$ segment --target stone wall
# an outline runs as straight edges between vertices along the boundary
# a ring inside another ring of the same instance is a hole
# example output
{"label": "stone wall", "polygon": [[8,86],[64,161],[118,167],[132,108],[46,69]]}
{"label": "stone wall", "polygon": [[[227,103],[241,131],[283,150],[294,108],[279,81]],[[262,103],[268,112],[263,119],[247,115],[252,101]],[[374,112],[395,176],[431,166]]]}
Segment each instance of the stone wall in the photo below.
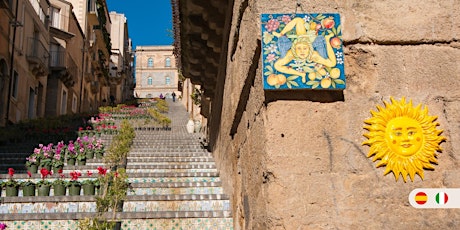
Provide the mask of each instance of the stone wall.
{"label": "stone wall", "polygon": [[[228,49],[228,60],[223,97],[220,130],[213,153],[220,169],[226,191],[231,195],[236,224],[235,229],[451,229],[459,225],[460,213],[449,209],[415,209],[409,204],[408,195],[414,188],[460,188],[460,172],[458,168],[460,155],[460,94],[458,90],[460,73],[460,0],[443,1],[354,0],[346,1],[299,1],[302,7],[297,7],[297,12],[340,12],[343,28],[343,33],[347,89],[342,92],[328,93],[294,91],[275,93],[264,92],[260,56],[260,13],[290,13],[296,11],[296,1],[243,0],[235,0]],[[413,181],[404,182],[401,178],[396,182],[393,173],[383,176],[385,167],[376,168],[376,163],[367,157],[369,147],[361,145],[365,139],[364,120],[371,117],[370,111],[391,97],[412,99],[414,105],[421,104],[429,108],[429,115],[438,116],[439,128],[448,140],[440,144],[443,150],[438,156],[438,163],[433,171],[424,171],[424,181],[417,175]]]}

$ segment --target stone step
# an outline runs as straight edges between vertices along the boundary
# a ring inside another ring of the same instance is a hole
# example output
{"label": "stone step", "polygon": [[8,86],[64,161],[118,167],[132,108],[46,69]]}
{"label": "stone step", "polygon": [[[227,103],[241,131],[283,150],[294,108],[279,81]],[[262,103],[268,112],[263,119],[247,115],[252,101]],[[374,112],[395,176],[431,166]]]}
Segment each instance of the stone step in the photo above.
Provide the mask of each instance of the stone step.
{"label": "stone step", "polygon": [[175,169],[196,168],[216,168],[215,163],[213,162],[156,162],[152,161],[138,162],[129,162],[128,160],[128,163],[129,167],[133,167],[137,166],[142,167],[142,166],[149,167],[151,166],[160,169],[158,168],[169,169]]}
{"label": "stone step", "polygon": [[162,153],[154,152],[133,152],[133,151],[128,154],[128,159],[138,157],[166,157],[170,158],[179,157],[191,157],[200,158],[202,157],[207,158],[212,156],[209,152],[160,152]]}
{"label": "stone step", "polygon": [[[169,212],[117,213],[115,218],[121,221],[121,230],[146,229],[176,229],[187,230],[208,229],[233,230],[233,220],[230,212],[226,211],[206,212],[208,211],[198,212]],[[17,214],[7,215],[13,217],[3,222],[8,226],[14,226],[15,229],[29,230],[46,229],[55,229],[78,230],[78,219],[90,218],[95,214],[91,213],[72,213],[68,214]],[[107,215],[107,219],[113,216]]]}
{"label": "stone step", "polygon": [[203,172],[209,172],[207,173],[217,172],[217,168],[196,168],[176,169],[168,169],[170,168],[162,169],[160,168],[142,166],[138,167],[134,166],[129,166],[128,164],[126,171],[128,173],[178,173],[189,173],[198,172],[196,173]]}
{"label": "stone step", "polygon": [[216,171],[212,171],[214,172],[152,172],[136,172],[128,173],[128,177],[131,178],[153,178],[155,177],[168,179],[167,178],[184,178],[205,177],[219,177],[219,173]]}
{"label": "stone step", "polygon": [[143,163],[147,164],[152,162],[175,163],[179,164],[184,163],[214,163],[214,159],[209,157],[149,157],[145,156],[143,157],[133,157],[129,156],[127,160],[128,164]]}
{"label": "stone step", "polygon": [[133,178],[131,177],[127,180],[131,183],[156,183],[161,182],[159,183],[174,182],[219,182],[221,181],[219,177],[155,177],[147,178],[149,177],[137,178]]}
{"label": "stone step", "polygon": [[[230,210],[229,201],[228,196],[220,194],[200,194],[196,195],[192,194],[172,195],[155,195],[145,196],[129,195],[124,202],[123,207],[123,211],[128,212],[167,211],[213,211],[221,210],[226,211]],[[96,212],[96,196],[81,196],[49,196],[15,197],[3,197],[0,209],[0,214],[51,213],[93,212]]]}
{"label": "stone step", "polygon": [[155,201],[147,200],[145,201],[136,201],[138,202],[125,201],[123,205],[123,212],[147,212],[170,211],[220,211],[218,210],[226,211],[230,211],[230,204],[228,200],[210,200],[202,201],[204,200],[192,201],[189,200],[185,201]]}
{"label": "stone step", "polygon": [[189,195],[196,194],[194,195],[203,194],[224,194],[222,187],[195,187],[173,188],[166,188],[136,187],[138,188],[133,188],[133,190],[128,190],[128,195],[169,195],[173,194],[177,195],[178,194]]}
{"label": "stone step", "polygon": [[177,149],[171,150],[173,149],[166,150],[158,148],[133,148],[131,151],[131,153],[205,153],[209,154],[206,150],[202,149]]}

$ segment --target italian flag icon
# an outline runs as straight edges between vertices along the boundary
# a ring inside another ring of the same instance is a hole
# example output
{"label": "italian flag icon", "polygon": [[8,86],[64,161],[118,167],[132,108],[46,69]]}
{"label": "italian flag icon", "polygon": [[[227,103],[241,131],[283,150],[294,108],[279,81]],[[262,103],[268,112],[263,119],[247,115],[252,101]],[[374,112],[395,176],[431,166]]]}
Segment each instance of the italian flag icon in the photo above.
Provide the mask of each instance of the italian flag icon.
{"label": "italian flag icon", "polygon": [[446,204],[448,200],[448,195],[444,192],[440,192],[436,194],[435,199],[437,204]]}

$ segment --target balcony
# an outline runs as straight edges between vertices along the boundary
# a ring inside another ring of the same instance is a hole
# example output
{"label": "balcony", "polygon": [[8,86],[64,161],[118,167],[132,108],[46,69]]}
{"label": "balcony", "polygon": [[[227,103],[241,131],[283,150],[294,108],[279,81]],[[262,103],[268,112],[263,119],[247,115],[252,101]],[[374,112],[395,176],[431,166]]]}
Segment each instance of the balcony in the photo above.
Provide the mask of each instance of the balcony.
{"label": "balcony", "polygon": [[29,37],[27,41],[27,44],[26,57],[29,64],[29,68],[32,73],[37,77],[42,76],[46,76],[48,73],[48,65],[49,53],[45,46],[37,39]]}
{"label": "balcony", "polygon": [[78,71],[77,70],[77,66],[71,56],[64,51],[53,51],[51,52],[50,53],[50,69],[53,75],[54,75],[64,83],[67,87],[71,87],[74,86],[77,80]]}
{"label": "balcony", "polygon": [[0,9],[12,9],[12,0],[0,0]]}

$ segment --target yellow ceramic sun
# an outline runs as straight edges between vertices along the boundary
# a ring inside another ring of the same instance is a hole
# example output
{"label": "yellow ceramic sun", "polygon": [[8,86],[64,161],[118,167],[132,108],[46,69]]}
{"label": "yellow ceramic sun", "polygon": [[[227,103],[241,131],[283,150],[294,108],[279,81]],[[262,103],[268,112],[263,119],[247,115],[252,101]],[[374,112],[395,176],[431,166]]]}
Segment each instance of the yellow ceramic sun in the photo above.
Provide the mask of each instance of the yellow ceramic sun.
{"label": "yellow ceramic sun", "polygon": [[397,182],[400,173],[405,183],[408,174],[412,182],[416,173],[424,180],[423,169],[430,169],[434,170],[432,163],[437,163],[437,151],[443,151],[438,144],[447,138],[439,135],[444,131],[435,128],[440,124],[436,122],[437,116],[428,116],[428,110],[425,106],[422,111],[420,103],[417,107],[412,107],[412,101],[406,102],[404,97],[399,102],[390,97],[391,103],[384,102],[385,108],[377,106],[378,111],[371,111],[372,117],[365,120],[366,126],[365,127],[369,132],[363,135],[369,139],[362,144],[371,146],[367,157],[374,156],[373,161],[381,160],[375,167],[387,166],[383,175],[385,175],[392,171]]}

